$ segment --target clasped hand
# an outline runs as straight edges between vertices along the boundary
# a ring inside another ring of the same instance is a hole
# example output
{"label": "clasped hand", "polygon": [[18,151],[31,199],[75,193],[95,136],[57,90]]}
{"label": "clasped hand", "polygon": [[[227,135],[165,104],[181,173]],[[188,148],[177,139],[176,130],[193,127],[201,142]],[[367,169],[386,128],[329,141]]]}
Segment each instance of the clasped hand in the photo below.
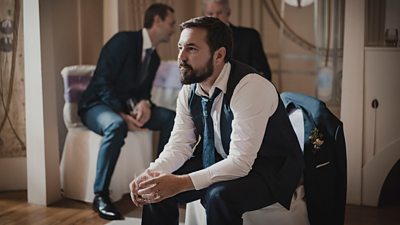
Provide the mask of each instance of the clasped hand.
{"label": "clasped hand", "polygon": [[142,100],[135,106],[134,110],[133,108],[134,114],[132,115],[130,114],[120,113],[121,116],[127,124],[130,131],[133,131],[144,130],[143,125],[150,119],[151,115],[151,108],[149,104],[148,104],[146,100]]}
{"label": "clasped hand", "polygon": [[133,180],[130,184],[130,191],[131,199],[135,205],[141,207],[146,204],[159,202],[165,199],[173,196],[183,191],[182,176],[175,175],[162,173],[158,171],[152,171],[148,169],[140,175]]}

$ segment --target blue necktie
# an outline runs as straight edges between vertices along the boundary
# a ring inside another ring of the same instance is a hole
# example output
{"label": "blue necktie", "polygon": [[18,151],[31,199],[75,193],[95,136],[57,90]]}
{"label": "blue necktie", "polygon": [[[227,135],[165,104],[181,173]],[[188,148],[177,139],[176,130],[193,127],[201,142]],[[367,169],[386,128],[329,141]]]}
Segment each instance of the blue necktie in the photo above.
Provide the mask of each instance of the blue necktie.
{"label": "blue necktie", "polygon": [[203,114],[204,125],[203,142],[203,150],[202,154],[203,164],[204,168],[205,168],[215,163],[215,153],[214,134],[213,123],[211,115],[211,110],[213,103],[214,99],[218,96],[221,91],[220,89],[216,88],[215,88],[214,92],[211,98],[206,97],[202,96],[202,101],[201,99],[202,104]]}

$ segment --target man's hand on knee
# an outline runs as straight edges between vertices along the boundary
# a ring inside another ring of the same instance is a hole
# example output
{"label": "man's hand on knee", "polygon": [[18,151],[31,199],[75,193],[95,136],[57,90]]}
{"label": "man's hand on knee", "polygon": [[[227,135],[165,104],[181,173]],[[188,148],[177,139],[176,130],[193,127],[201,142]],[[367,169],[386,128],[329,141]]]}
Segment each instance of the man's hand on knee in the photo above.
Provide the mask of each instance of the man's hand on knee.
{"label": "man's hand on knee", "polygon": [[124,120],[127,124],[129,132],[130,131],[139,131],[146,130],[146,128],[142,128],[142,127],[144,124],[137,120],[132,116],[128,114],[123,113],[119,113],[120,115]]}

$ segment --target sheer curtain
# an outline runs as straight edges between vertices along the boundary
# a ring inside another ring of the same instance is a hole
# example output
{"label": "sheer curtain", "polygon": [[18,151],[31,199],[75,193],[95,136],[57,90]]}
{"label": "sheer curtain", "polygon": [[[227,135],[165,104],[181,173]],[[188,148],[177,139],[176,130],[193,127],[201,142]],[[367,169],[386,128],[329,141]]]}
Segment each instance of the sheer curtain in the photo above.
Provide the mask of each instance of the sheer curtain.
{"label": "sheer curtain", "polygon": [[[298,92],[313,96],[315,95],[316,69],[316,59],[315,46],[318,45],[315,38],[315,32],[314,21],[319,19],[314,12],[314,5],[300,8],[287,6],[280,0],[254,0],[250,1],[236,0],[230,0],[231,14],[230,19],[233,24],[239,26],[251,27],[259,31],[263,44],[263,48],[267,55],[270,66],[272,70],[272,81],[280,91],[289,91]],[[177,43],[179,39],[179,24],[188,19],[202,15],[202,0],[102,0],[105,2],[112,2],[113,7],[105,7],[105,10],[113,11],[113,16],[108,16],[104,15],[104,19],[103,23],[113,19],[118,22],[111,23],[113,27],[111,34],[121,30],[136,30],[142,28],[143,24],[143,15],[147,7],[156,2],[166,3],[174,8],[177,23],[176,28],[176,32],[171,38],[169,43],[161,44],[157,50],[162,60],[176,60],[177,56]],[[283,34],[277,15],[274,16],[271,10],[272,5],[278,6],[276,10],[285,21],[302,40],[306,40],[313,48],[308,48],[292,38]],[[339,13],[337,18],[342,18],[341,16],[343,9],[341,8],[334,12]],[[337,27],[338,34],[342,35],[340,31],[341,25]],[[342,1],[331,1],[333,2],[343,2]]]}
{"label": "sheer curtain", "polygon": [[[174,60],[177,56],[176,46],[179,39],[179,24],[193,17],[201,16],[202,0],[118,0],[103,0],[108,6],[104,9],[109,11],[107,12],[108,16],[104,16],[104,23],[107,23],[107,20],[117,20],[117,22],[111,23],[113,27],[108,29],[112,33],[124,30],[137,30],[143,28],[143,19],[145,10],[152,4],[158,2],[167,4],[174,8],[177,23],[176,28],[176,33],[172,37],[169,43],[159,45],[158,52],[163,60]],[[230,0],[230,5],[232,10],[231,17],[231,22],[236,25],[241,25],[255,28],[259,31],[263,37],[270,39],[270,30],[265,28],[268,24],[267,14],[262,4],[261,0],[246,1],[236,0]],[[111,33],[104,39],[108,40]]]}

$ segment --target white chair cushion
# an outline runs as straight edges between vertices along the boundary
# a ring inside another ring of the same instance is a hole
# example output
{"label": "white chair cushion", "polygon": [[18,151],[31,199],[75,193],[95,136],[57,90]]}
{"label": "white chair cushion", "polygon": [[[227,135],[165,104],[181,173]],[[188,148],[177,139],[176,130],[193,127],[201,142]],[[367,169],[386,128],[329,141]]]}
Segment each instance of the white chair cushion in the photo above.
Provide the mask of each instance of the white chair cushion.
{"label": "white chair cushion", "polygon": [[[291,225],[309,225],[306,205],[304,199],[304,188],[301,184],[296,190],[292,198],[290,211],[286,209],[278,203],[269,206],[258,210],[247,212],[243,214],[243,225],[263,225],[268,224]],[[199,199],[198,201],[191,202],[186,205],[185,224],[188,225],[206,225],[206,216],[204,208],[201,204]]]}

